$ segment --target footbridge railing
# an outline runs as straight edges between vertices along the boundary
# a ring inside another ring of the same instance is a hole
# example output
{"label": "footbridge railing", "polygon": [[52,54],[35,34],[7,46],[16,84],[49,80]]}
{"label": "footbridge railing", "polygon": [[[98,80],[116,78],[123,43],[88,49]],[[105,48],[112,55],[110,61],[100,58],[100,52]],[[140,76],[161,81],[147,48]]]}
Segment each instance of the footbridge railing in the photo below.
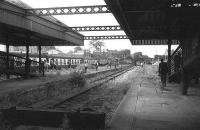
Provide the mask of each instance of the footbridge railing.
{"label": "footbridge railing", "polygon": [[8,57],[7,57],[7,53],[5,52],[0,51],[0,74],[13,75],[24,76],[33,75],[31,76],[38,75],[41,73],[44,75],[44,63],[40,63],[36,61],[30,59],[26,60],[26,58],[11,54],[8,55]]}

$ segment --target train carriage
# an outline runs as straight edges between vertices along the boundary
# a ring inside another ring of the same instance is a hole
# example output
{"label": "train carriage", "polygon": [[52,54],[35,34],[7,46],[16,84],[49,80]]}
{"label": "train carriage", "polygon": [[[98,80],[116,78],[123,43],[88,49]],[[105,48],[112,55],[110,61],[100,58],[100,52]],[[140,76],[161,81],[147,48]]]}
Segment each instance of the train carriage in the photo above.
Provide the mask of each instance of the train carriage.
{"label": "train carriage", "polygon": [[[42,54],[41,57],[41,61],[48,65],[49,67],[50,65],[51,60],[52,60],[54,64],[55,64],[58,69],[63,68],[67,68],[70,63],[72,68],[73,68],[77,66],[79,63],[80,65],[82,60],[83,62],[83,57],[78,57],[62,55],[57,54],[55,55]],[[38,54],[29,54],[29,56],[32,61],[36,61],[39,62]],[[18,56],[23,57],[25,58],[26,56],[26,54],[24,53],[11,53]],[[31,67],[35,66],[39,66],[38,63],[32,62],[31,65]]]}
{"label": "train carriage", "polygon": [[[108,60],[106,59],[100,59],[88,58],[84,58],[84,56],[76,56],[61,54],[42,54],[41,56],[41,60],[44,64],[45,69],[52,68],[60,69],[63,68],[70,68],[68,67],[75,68],[77,65],[84,64],[88,63],[86,64],[94,65],[98,62],[100,67],[108,64]],[[30,63],[31,69],[32,71],[36,70],[33,68],[38,68],[39,66],[38,61],[39,63],[39,55],[37,54],[29,54],[29,58],[33,61]],[[26,54],[24,53],[13,53],[11,54],[16,55],[25,58],[26,56]],[[22,66],[20,61],[15,63],[18,63],[14,66],[18,66],[18,67]],[[51,66],[51,61],[54,65],[53,67],[49,67]],[[36,61],[38,62],[33,62]],[[17,60],[16,58],[15,60]]]}

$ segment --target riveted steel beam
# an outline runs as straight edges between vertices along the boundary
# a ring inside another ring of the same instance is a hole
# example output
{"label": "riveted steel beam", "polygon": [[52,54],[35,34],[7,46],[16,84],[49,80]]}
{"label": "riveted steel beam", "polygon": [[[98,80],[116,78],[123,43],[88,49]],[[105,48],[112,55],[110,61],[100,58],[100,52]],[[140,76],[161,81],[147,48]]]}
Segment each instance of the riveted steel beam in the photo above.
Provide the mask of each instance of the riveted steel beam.
{"label": "riveted steel beam", "polygon": [[70,27],[68,28],[74,31],[118,31],[122,30],[120,26],[81,26],[77,27]]}
{"label": "riveted steel beam", "polygon": [[[76,27],[70,27],[66,28],[65,32],[66,30],[66,32],[68,31],[72,31],[70,30],[75,31],[120,31],[123,29],[119,26],[78,26]],[[168,28],[164,26],[159,26],[157,27],[153,25],[149,26],[141,25],[136,26],[131,28],[137,30],[139,29],[142,30],[140,29],[145,30],[153,30],[151,29],[156,30],[165,30]]]}
{"label": "riveted steel beam", "polygon": [[129,38],[125,35],[113,35],[109,36],[84,36],[84,40],[94,40],[107,39],[107,40],[114,39],[127,39]]}
{"label": "riveted steel beam", "polygon": [[[143,39],[139,40],[132,40],[132,45],[168,45],[168,40],[166,39]],[[180,43],[179,40],[172,40],[171,44],[174,45],[178,45]]]}
{"label": "riveted steel beam", "polygon": [[108,10],[108,6],[104,5],[99,5],[95,6],[82,6],[66,7],[60,7],[44,8],[40,8],[30,9],[26,9],[27,16],[28,15],[36,15],[40,16],[55,15],[65,15],[82,14],[89,14],[106,13],[111,13],[109,9]]}

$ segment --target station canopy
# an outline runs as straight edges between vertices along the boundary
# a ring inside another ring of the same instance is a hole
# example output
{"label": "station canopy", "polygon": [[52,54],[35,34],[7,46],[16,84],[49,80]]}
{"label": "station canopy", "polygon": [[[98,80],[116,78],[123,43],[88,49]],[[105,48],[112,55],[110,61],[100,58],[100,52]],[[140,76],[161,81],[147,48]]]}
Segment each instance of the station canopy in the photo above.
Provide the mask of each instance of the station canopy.
{"label": "station canopy", "polygon": [[107,4],[124,31],[131,41],[132,45],[142,44],[149,45],[154,44],[154,46],[156,41],[159,46],[159,44],[163,44],[163,42],[167,42],[169,38],[174,41],[172,44],[177,44],[177,40],[179,39],[179,34],[180,30],[176,15],[171,15],[174,13],[170,6],[169,0],[105,0],[106,4]]}
{"label": "station canopy", "polygon": [[7,41],[10,45],[19,46],[26,46],[27,44],[30,46],[35,46],[39,45],[46,46],[80,46],[84,45],[84,36],[75,31],[71,31],[65,32],[68,27],[68,26],[52,16],[27,16],[26,13],[25,9],[30,9],[31,7],[24,3],[19,0],[4,0],[0,2],[0,43],[5,45]]}

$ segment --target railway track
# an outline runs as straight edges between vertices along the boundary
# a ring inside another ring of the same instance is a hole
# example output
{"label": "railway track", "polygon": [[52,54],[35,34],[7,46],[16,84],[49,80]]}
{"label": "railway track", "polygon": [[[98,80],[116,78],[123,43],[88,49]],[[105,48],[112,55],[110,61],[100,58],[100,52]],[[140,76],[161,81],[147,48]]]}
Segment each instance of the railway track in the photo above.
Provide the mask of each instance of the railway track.
{"label": "railway track", "polygon": [[[129,86],[126,86],[126,84],[122,83],[123,79],[123,74],[132,69],[134,68],[132,67],[117,72],[114,74],[109,74],[105,76],[105,78],[102,77],[98,79],[100,79],[104,80],[104,81],[98,84],[93,88],[79,95],[76,95],[76,97],[72,98],[54,106],[54,109],[58,110],[71,111],[75,111],[77,110],[101,112],[105,113],[105,122],[106,126],[108,125],[112,117],[114,111],[122,99],[124,95],[124,94],[128,91]],[[116,82],[119,82],[123,84],[122,86],[118,86],[120,85]],[[127,91],[124,93],[124,90],[128,90]],[[116,78],[116,80],[112,81],[112,80]],[[104,84],[108,82],[110,83],[106,84]],[[120,80],[121,78],[122,80],[122,81]],[[120,76],[119,78],[117,77]],[[94,82],[97,80],[93,81]]]}
{"label": "railway track", "polygon": [[97,78],[89,82],[89,84],[92,84],[91,87],[82,91],[81,91],[78,93],[72,96],[61,101],[56,103],[53,105],[47,108],[49,109],[53,109],[60,108],[58,107],[64,104],[64,103],[74,99],[79,96],[81,96],[81,95],[86,93],[91,90],[96,88],[97,87],[102,85],[110,81],[111,80],[112,80],[121,75],[134,68],[131,66],[127,67],[123,69],[120,69],[116,72],[109,73],[99,77],[100,78]]}
{"label": "railway track", "polygon": [[[61,123],[66,120],[64,115],[62,114],[72,114],[72,111],[69,111],[65,109],[65,108],[69,107],[68,106],[67,102],[72,101],[77,101],[79,97],[80,100],[81,98],[81,102],[85,100],[86,99],[82,97],[87,97],[88,95],[91,97],[95,95],[95,90],[98,97],[99,97],[101,93],[102,92],[98,90],[103,90],[108,86],[103,86],[102,85],[111,80],[133,69],[133,67],[125,67],[127,68],[116,70],[118,71],[114,72],[107,73],[103,76],[101,76],[95,79],[90,81],[90,82],[92,85],[93,86],[84,91],[78,93],[71,97],[55,103],[50,107],[48,107],[52,109],[50,110],[37,110],[25,108],[17,108],[17,110],[14,110],[13,108],[9,110],[7,110],[7,117],[11,117],[4,121],[4,125],[5,124],[9,126],[10,129],[14,123],[19,123],[20,121],[23,125],[23,121],[25,123],[24,126],[27,122],[27,121],[34,126],[36,124],[34,124],[35,122],[38,126],[45,126],[45,122],[51,122],[52,120],[52,123],[48,123],[49,128],[50,127],[56,125],[56,129],[58,125],[59,129],[60,128],[62,124]],[[109,115],[107,116],[106,116],[106,120],[111,117],[111,113],[107,111],[103,113],[105,114],[103,115]],[[98,112],[94,114],[96,114],[100,116],[105,118],[105,116],[103,116],[101,112],[99,114]],[[105,126],[105,124],[103,120],[101,120],[102,125],[101,128],[104,126]],[[105,90],[104,92],[107,92],[108,96],[110,92],[110,91]],[[117,92],[117,94],[116,93],[114,94],[118,97],[120,97]],[[61,108],[64,107],[63,111],[58,109],[59,108]],[[11,119],[15,119],[16,122],[11,122],[14,121],[9,119]],[[93,101],[96,102],[94,103],[98,102],[98,99]],[[55,121],[58,117],[58,121],[56,123]],[[124,88],[122,87],[118,86],[118,88]],[[47,115],[48,119],[45,118]],[[6,114],[6,111],[3,113]],[[114,87],[115,89],[115,85],[114,83]],[[102,87],[98,87],[98,86],[102,86]],[[104,100],[100,100],[101,102]],[[119,99],[116,100],[120,101]],[[38,122],[40,125],[37,124]],[[94,117],[93,113],[91,116],[93,115]],[[8,123],[8,124],[6,123],[7,121]],[[96,88],[98,89],[93,89]],[[87,98],[86,101],[87,103]],[[14,113],[14,118],[13,116]],[[40,122],[42,121],[43,123]],[[11,112],[11,116],[10,114]]]}

